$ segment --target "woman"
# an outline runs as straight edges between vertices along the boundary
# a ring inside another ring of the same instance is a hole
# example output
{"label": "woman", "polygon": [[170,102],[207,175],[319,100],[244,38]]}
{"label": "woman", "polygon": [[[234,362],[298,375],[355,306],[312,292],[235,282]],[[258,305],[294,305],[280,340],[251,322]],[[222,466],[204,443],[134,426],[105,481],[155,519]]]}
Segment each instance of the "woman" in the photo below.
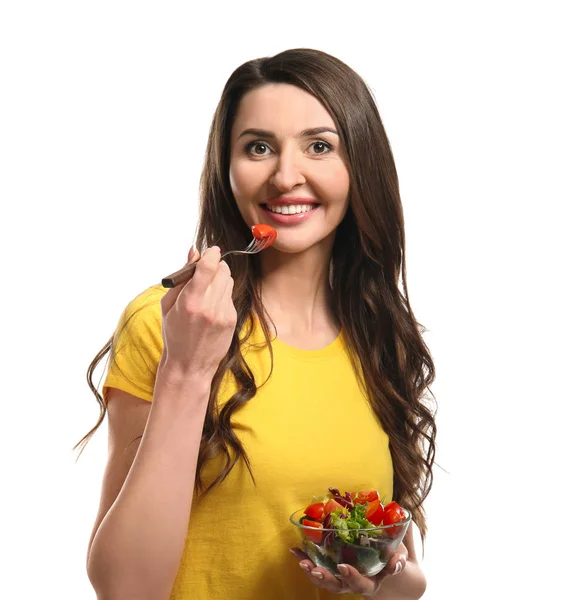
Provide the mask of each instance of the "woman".
{"label": "woman", "polygon": [[[340,60],[316,50],[298,49],[245,63],[229,77],[212,123],[201,184],[201,210],[196,250],[190,250],[189,261],[200,259],[192,281],[167,291],[159,285],[150,287],[128,305],[112,338],[89,366],[89,383],[102,407],[99,422],[81,442],[87,441],[109,411],[109,457],[87,560],[89,577],[100,599],[145,598],[316,599],[340,593],[389,599],[422,597],[426,582],[417,562],[411,527],[390,563],[378,576],[367,578],[348,565],[341,580],[313,564],[299,549],[288,515],[331,486],[344,490],[372,489],[410,509],[423,541],[426,528],[422,503],[431,486],[436,431],[433,416],[422,400],[434,377],[434,366],[406,296],[403,218],[394,159],[375,104],[363,80]],[[279,234],[274,245],[256,255],[220,258],[221,250],[242,249],[250,242],[250,227],[258,222],[273,225]],[[92,370],[109,349],[113,352],[101,399],[91,382]],[[397,287],[401,276],[404,294]]]}

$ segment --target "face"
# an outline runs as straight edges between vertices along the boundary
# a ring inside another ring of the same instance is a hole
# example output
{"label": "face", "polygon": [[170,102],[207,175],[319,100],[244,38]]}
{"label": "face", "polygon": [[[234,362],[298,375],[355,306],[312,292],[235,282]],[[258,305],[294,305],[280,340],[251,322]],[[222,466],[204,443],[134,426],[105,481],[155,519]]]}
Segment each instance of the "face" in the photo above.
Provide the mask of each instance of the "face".
{"label": "face", "polygon": [[285,252],[302,252],[316,245],[332,243],[335,231],[345,214],[348,206],[349,178],[335,124],[331,116],[317,99],[298,87],[287,84],[269,84],[245,94],[241,100],[231,134],[230,184],[239,209],[247,225],[265,223],[274,227],[278,236],[273,248]]}

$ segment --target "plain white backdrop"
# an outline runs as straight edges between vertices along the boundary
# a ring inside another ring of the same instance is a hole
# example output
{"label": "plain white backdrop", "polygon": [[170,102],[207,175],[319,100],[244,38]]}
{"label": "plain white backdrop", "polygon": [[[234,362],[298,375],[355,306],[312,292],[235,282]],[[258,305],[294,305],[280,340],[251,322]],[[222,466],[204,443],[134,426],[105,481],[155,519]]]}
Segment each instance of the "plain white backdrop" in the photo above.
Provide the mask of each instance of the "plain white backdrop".
{"label": "plain white backdrop", "polygon": [[242,62],[295,47],[311,47],[331,53],[356,69],[372,88],[394,152],[405,211],[409,297],[438,369],[433,389],[438,402],[438,454],[433,490],[426,502],[429,526],[423,564],[428,580],[427,600],[559,597],[566,538],[559,484],[565,473],[565,257],[566,150],[565,37],[559,2],[429,2],[267,3],[31,2],[12,0],[0,4],[0,172],[2,279],[2,417],[0,422],[2,598],[95,599],[85,572],[86,547],[97,508],[106,454],[106,421],[77,462],[71,448],[99,417],[96,402],[86,383],[86,368],[113,331],[123,308],[134,296],[183,264],[195,231],[198,183],[210,122],[226,79]]}

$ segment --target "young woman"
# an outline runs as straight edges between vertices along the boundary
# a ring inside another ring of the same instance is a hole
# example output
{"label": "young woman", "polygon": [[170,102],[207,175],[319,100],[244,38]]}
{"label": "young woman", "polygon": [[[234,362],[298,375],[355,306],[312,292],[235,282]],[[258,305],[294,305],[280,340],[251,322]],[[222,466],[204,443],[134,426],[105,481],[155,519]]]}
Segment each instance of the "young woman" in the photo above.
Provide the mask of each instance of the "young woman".
{"label": "young woman", "polygon": [[[422,504],[431,487],[436,431],[433,415],[423,399],[434,378],[434,365],[409,304],[406,286],[404,224],[394,159],[374,100],[361,77],[336,58],[317,50],[297,49],[242,64],[229,78],[213,119],[201,183],[201,208],[197,243],[188,260],[199,260],[193,280],[170,290],[155,284],[127,304],[114,335],[89,366],[89,383],[102,408],[99,422],[80,443],[86,442],[109,412],[109,457],[87,559],[89,577],[100,599],[276,600],[330,598],[335,593],[399,600],[422,597],[426,581],[418,564],[411,527],[387,567],[377,577],[365,577],[348,565],[341,580],[313,564],[297,547],[297,532],[289,521],[290,514],[332,486],[344,490],[377,489],[383,498],[409,508],[423,541],[426,527]],[[273,246],[256,255],[220,257],[222,252],[245,248],[251,239],[250,226],[259,223],[271,224],[279,234]],[[111,361],[101,398],[92,383],[92,371],[109,349]]]}

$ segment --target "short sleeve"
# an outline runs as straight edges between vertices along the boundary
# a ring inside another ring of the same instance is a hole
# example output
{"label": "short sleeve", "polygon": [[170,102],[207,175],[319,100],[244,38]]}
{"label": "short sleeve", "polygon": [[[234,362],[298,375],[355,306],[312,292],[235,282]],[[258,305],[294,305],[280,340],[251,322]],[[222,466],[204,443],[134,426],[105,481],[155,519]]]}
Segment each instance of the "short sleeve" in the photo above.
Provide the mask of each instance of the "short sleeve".
{"label": "short sleeve", "polygon": [[159,284],[147,289],[129,303],[121,314],[113,339],[106,378],[103,385],[103,399],[107,402],[107,388],[112,387],[125,391],[148,401],[152,401],[156,375],[163,350],[162,321],[160,299],[168,291]]}

